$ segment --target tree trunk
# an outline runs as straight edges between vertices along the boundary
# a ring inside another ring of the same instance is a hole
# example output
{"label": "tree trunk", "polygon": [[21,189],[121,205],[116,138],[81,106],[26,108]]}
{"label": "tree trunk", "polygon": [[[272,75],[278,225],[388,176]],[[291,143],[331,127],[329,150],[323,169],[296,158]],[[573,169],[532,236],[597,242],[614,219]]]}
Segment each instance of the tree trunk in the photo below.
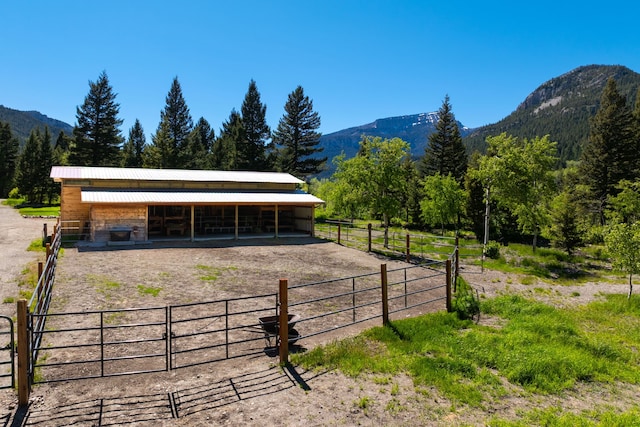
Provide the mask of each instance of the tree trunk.
{"label": "tree trunk", "polygon": [[633,275],[631,273],[629,276],[629,287],[628,298],[629,300],[632,294],[633,289],[632,278]]}
{"label": "tree trunk", "polygon": [[534,232],[532,246],[533,253],[535,254],[537,246],[537,239],[538,233],[536,232]]}

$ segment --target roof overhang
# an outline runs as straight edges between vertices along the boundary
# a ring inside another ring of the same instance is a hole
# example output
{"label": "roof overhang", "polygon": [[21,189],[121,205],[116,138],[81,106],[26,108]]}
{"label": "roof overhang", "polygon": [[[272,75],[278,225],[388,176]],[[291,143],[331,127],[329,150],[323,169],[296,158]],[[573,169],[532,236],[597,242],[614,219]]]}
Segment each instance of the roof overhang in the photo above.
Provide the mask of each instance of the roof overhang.
{"label": "roof overhang", "polygon": [[280,192],[235,192],[213,191],[154,191],[99,189],[81,189],[81,203],[130,204],[227,204],[252,205],[278,204],[285,205],[309,205],[324,204],[323,200],[302,191]]}

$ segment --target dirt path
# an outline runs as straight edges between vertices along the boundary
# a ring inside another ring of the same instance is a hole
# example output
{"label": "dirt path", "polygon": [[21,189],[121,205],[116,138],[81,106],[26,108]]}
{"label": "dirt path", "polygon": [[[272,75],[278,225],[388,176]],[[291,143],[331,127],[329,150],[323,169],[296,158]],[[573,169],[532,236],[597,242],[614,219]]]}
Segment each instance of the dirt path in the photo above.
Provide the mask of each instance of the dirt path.
{"label": "dirt path", "polygon": [[[5,301],[6,298],[17,297],[18,293],[17,284],[18,277],[27,264],[41,258],[40,254],[26,250],[32,241],[41,237],[44,223],[50,223],[51,227],[54,220],[38,218],[23,218],[15,208],[0,204],[0,301]],[[15,304],[1,303],[0,308],[0,314],[11,316],[15,315]]]}

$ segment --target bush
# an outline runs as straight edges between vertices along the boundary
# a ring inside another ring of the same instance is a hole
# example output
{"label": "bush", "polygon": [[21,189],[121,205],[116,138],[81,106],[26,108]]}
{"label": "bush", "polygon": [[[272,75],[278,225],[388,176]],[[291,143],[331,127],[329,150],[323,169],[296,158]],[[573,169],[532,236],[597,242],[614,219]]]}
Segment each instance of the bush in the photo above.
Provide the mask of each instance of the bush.
{"label": "bush", "polygon": [[490,258],[493,259],[498,259],[500,256],[500,244],[495,241],[491,241],[487,243],[485,250],[485,255]]}
{"label": "bush", "polygon": [[461,320],[472,319],[475,315],[479,314],[480,308],[479,300],[476,297],[472,288],[462,277],[458,277],[456,291],[452,303],[452,309]]}

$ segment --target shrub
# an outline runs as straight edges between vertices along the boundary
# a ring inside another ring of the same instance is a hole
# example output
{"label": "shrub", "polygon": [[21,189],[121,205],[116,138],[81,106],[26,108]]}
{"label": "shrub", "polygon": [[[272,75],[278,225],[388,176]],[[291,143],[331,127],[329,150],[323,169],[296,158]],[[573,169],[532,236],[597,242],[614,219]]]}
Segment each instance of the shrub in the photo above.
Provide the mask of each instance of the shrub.
{"label": "shrub", "polygon": [[490,258],[493,259],[498,259],[500,256],[500,246],[498,242],[494,241],[491,241],[487,243],[485,250],[485,255]]}
{"label": "shrub", "polygon": [[456,291],[452,303],[452,309],[461,320],[471,319],[472,318],[479,313],[480,307],[479,301],[476,297],[472,288],[462,277],[458,277]]}

